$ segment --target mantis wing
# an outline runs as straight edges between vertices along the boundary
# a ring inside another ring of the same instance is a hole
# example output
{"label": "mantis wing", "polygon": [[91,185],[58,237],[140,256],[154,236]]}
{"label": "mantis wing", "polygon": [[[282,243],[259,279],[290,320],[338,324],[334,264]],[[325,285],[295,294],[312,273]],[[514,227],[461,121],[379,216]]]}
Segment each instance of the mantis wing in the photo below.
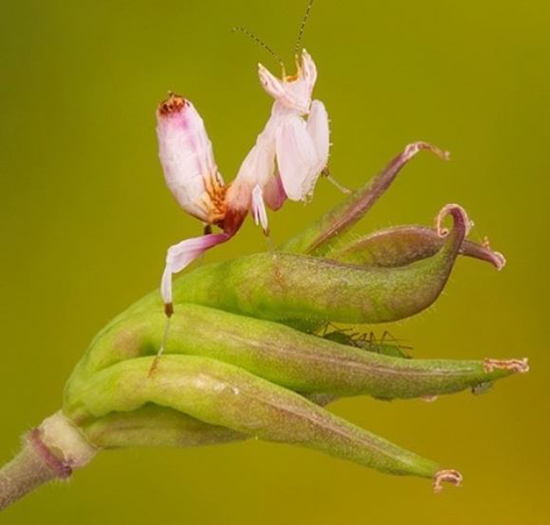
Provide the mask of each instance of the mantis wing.
{"label": "mantis wing", "polygon": [[285,119],[281,124],[276,137],[276,157],[283,187],[288,198],[295,201],[303,200],[312,193],[316,181],[323,167],[312,138],[308,131],[306,123],[302,118],[296,115]]}

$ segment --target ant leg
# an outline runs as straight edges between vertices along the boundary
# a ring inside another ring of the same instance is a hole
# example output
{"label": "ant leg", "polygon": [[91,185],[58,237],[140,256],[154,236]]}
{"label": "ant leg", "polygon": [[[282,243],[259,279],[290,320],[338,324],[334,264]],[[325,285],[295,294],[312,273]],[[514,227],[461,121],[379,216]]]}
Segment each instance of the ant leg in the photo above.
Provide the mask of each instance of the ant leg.
{"label": "ant leg", "polygon": [[411,348],[413,347],[401,345],[399,340],[392,335],[389,331],[385,330],[380,340],[381,344],[388,344],[386,339],[390,339],[389,345],[394,345],[402,356],[403,357],[408,358],[412,357],[405,351],[413,349]]}
{"label": "ant leg", "polygon": [[357,345],[367,351],[372,351],[380,354],[380,350],[377,345],[377,341],[374,332],[370,331],[371,332],[364,332],[358,335],[355,340]]}
{"label": "ant leg", "polygon": [[369,346],[370,347],[374,347],[374,351],[380,354],[380,350],[377,345],[378,342],[375,335],[373,331],[369,331],[367,338],[367,341],[366,341]]}
{"label": "ant leg", "polygon": [[399,345],[399,341],[387,330],[385,330],[382,335],[380,339],[380,343],[385,344],[387,343],[389,338],[389,343],[395,343],[398,347]]}

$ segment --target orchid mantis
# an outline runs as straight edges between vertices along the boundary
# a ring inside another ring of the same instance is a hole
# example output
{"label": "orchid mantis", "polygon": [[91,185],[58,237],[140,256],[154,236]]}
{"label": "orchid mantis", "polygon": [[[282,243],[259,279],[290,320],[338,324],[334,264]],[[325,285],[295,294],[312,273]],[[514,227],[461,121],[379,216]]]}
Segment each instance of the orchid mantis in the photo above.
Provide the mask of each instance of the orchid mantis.
{"label": "orchid mantis", "polygon": [[317,70],[312,58],[304,48],[300,62],[297,58],[297,75],[290,77],[283,74],[283,79],[278,79],[263,66],[259,64],[259,77],[265,91],[273,97],[274,101],[270,118],[240,168],[237,179],[246,181],[255,180],[251,210],[256,224],[260,224],[266,234],[268,230],[265,203],[274,210],[278,209],[286,198],[296,201],[305,200],[311,197],[317,179],[327,164],[329,152],[329,126],[328,115],[323,103],[317,100],[312,100],[312,93],[317,77]]}
{"label": "orchid mantis", "polygon": [[[268,234],[267,206],[274,210],[279,209],[286,199],[298,201],[307,199],[312,195],[316,181],[327,164],[329,152],[329,132],[328,115],[322,102],[311,99],[317,76],[317,69],[311,56],[303,49],[301,60],[297,60],[297,74],[278,79],[263,66],[259,65],[259,75],[263,88],[275,99],[270,118],[243,162],[233,183],[225,184],[214,160],[213,149],[202,119],[191,102],[172,93],[167,100],[161,103],[157,111],[157,132],[159,144],[159,155],[167,185],[182,208],[205,224],[206,235],[185,240],[169,248],[161,284],[161,293],[167,317],[172,316],[172,275],[179,272],[207,250],[230,239],[239,229],[249,211],[258,225]],[[220,226],[222,233],[210,233],[211,226]]]}
{"label": "orchid mantis", "polygon": [[[182,208],[203,222],[206,231],[203,236],[185,240],[168,248],[161,284],[161,294],[168,320],[173,313],[172,292],[172,275],[181,271],[207,250],[230,239],[237,232],[250,210],[256,224],[261,226],[265,234],[269,235],[266,205],[276,212],[287,199],[297,201],[310,199],[319,175],[326,169],[329,153],[329,118],[323,103],[311,98],[317,78],[317,66],[305,49],[298,56],[305,27],[314,1],[309,0],[300,28],[295,50],[297,73],[291,77],[286,75],[283,61],[266,45],[246,30],[243,30],[274,55],[282,65],[282,79],[277,78],[259,63],[259,78],[264,89],[274,100],[270,118],[243,162],[234,181],[226,185],[215,163],[212,146],[201,118],[191,102],[172,93],[167,100],[161,103],[157,111],[157,132],[159,144],[159,155],[167,185]],[[212,233],[212,226],[220,226],[222,233]]]}

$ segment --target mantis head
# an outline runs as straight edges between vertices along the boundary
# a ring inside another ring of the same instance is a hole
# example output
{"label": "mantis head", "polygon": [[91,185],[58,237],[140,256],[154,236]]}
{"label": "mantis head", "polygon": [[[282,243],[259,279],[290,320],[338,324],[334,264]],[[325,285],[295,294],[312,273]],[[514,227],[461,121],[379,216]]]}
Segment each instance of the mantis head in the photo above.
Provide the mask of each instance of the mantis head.
{"label": "mantis head", "polygon": [[263,65],[259,64],[259,75],[260,81],[265,91],[284,107],[289,110],[297,112],[303,116],[309,113],[312,100],[312,93],[317,77],[317,69],[313,60],[309,53],[304,49],[300,57],[296,56],[296,65],[297,71],[296,75],[287,76],[283,70],[282,79],[277,78],[269,71]]}

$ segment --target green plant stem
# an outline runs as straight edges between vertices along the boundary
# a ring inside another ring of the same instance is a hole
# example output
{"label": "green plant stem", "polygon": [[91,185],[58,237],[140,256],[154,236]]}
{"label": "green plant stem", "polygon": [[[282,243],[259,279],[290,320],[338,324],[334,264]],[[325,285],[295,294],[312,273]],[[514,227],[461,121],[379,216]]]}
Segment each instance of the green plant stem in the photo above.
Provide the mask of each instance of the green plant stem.
{"label": "green plant stem", "polygon": [[65,479],[69,477],[74,469],[84,467],[95,455],[98,449],[88,441],[82,431],[60,411],[42,421],[39,427],[32,430],[24,436],[22,450],[7,464],[0,471],[0,511],[39,486],[55,479]]}
{"label": "green plant stem", "polygon": [[8,463],[0,470],[0,510],[2,510],[38,487],[52,480],[60,478],[59,473],[49,465],[38,451],[34,445],[25,437],[21,451]]}

